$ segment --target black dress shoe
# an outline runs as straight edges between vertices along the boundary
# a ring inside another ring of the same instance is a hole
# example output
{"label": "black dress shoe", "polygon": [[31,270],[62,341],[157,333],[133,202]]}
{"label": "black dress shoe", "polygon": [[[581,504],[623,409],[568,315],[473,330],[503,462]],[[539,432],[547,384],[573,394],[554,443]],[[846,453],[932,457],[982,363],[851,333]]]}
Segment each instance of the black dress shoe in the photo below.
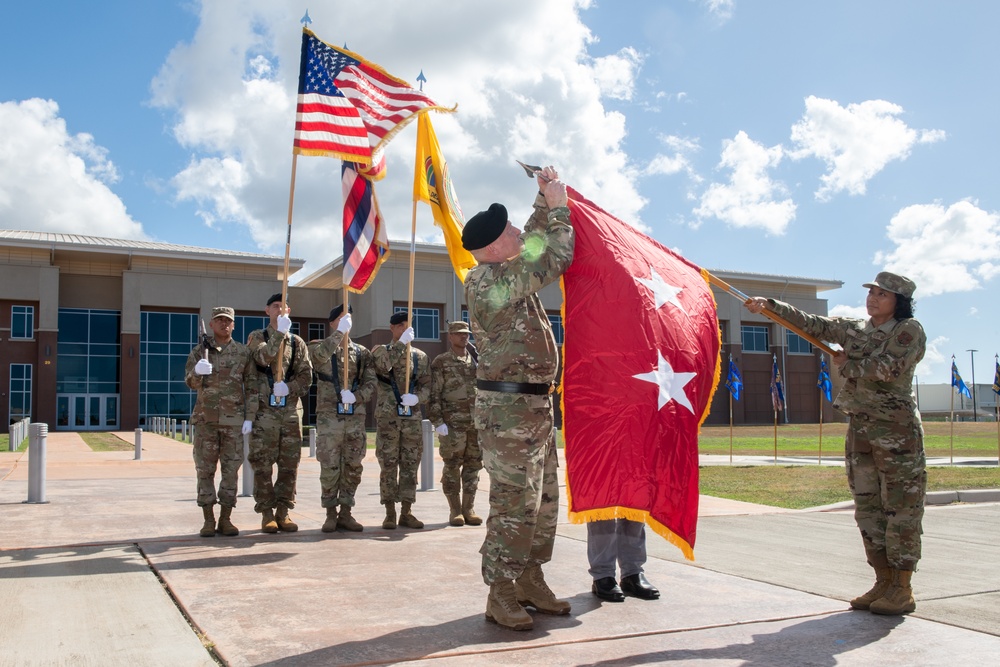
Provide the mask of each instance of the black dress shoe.
{"label": "black dress shoe", "polygon": [[594,595],[603,600],[614,602],[623,602],[625,598],[622,590],[613,577],[604,577],[593,582],[592,591]]}
{"label": "black dress shoe", "polygon": [[631,575],[622,578],[620,589],[624,594],[646,600],[654,600],[660,598],[660,593],[658,589],[650,584],[642,572],[637,574]]}

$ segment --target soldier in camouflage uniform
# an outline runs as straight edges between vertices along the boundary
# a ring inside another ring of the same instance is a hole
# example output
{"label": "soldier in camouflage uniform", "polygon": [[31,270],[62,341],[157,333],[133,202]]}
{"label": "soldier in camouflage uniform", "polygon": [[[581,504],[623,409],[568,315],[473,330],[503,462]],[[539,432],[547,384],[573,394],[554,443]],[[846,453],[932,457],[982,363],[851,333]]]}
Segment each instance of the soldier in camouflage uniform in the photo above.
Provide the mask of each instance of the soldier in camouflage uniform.
{"label": "soldier in camouflage uniform", "polygon": [[558,280],[572,260],[574,240],[566,189],[553,168],[548,166],[538,175],[539,192],[523,235],[509,222],[505,208],[498,203],[472,217],[463,230],[463,244],[480,263],[468,273],[464,288],[472,327],[479,349],[475,419],[486,469],[490,478],[490,510],[485,541],[481,549],[483,579],[490,587],[485,618],[514,630],[530,629],[534,623],[522,604],[544,613],[568,614],[571,604],[557,599],[544,581],[541,566],[551,559],[558,513],[558,481],[552,392],[559,362],[558,348],[546,313],[536,292]]}
{"label": "soldier in camouflage uniform", "polygon": [[[278,293],[269,298],[265,311],[271,319],[268,328],[249,333],[247,346],[256,365],[255,385],[259,396],[259,405],[251,436],[248,458],[254,470],[254,486],[255,512],[262,514],[262,531],[266,533],[295,532],[298,526],[288,518],[288,511],[294,507],[298,465],[301,457],[303,408],[299,398],[307,396],[312,382],[312,369],[306,344],[301,338],[289,332],[291,326],[290,309]],[[273,478],[273,468],[277,463],[277,476]]]}
{"label": "soldier in camouflage uniform", "polygon": [[473,508],[482,462],[482,456],[472,416],[476,390],[475,386],[477,362],[468,348],[470,330],[465,322],[450,322],[448,335],[450,350],[435,357],[431,364],[431,391],[427,415],[439,436],[440,452],[444,464],[441,481],[443,492],[450,503],[449,523],[454,526],[480,525],[482,521]]}
{"label": "soldier in camouflage uniform", "polygon": [[398,525],[416,529],[422,529],[424,524],[412,515],[411,505],[415,502],[417,472],[422,454],[421,406],[429,399],[430,383],[429,360],[425,352],[411,346],[410,385],[406,386],[406,351],[414,336],[413,329],[408,326],[408,314],[404,311],[393,314],[390,319],[391,343],[374,347],[372,353],[378,384],[376,453],[381,470],[380,479],[381,502],[386,506],[386,516],[382,524],[384,529],[395,529],[397,524],[395,502],[401,503]]}
{"label": "soldier in camouflage uniform", "polygon": [[844,346],[832,359],[846,381],[833,405],[850,417],[845,446],[848,481],[855,503],[855,515],[868,561],[877,574],[874,588],[851,601],[851,607],[881,614],[904,614],[916,609],[910,581],[921,554],[921,538],[926,486],[926,468],[921,420],[912,391],[914,371],[925,352],[926,336],[920,324],[913,317],[913,281],[889,272],[879,272],[874,282],[863,285],[869,289],[866,306],[870,317],[867,321],[809,315],[775,299],[751,298],[746,307],[756,314],[767,308],[817,338]]}
{"label": "soldier in camouflage uniform", "polygon": [[367,444],[365,424],[366,404],[374,394],[376,381],[373,361],[367,348],[349,340],[347,384],[343,380],[343,340],[351,328],[353,307],[344,315],[342,305],[334,308],[329,315],[330,335],[324,339],[309,342],[309,352],[317,382],[317,438],[316,455],[320,464],[321,502],[326,511],[326,520],[320,530],[329,533],[338,529],[359,532],[364,528],[352,515],[356,492],[361,480]]}
{"label": "soldier in camouflage uniform", "polygon": [[[199,534],[203,537],[214,536],[216,532],[229,536],[239,535],[239,530],[231,523],[231,513],[236,504],[238,471],[243,462],[243,434],[249,433],[257,410],[253,365],[245,346],[233,340],[234,312],[231,307],[215,307],[212,312],[210,327],[214,335],[192,350],[186,363],[185,380],[190,389],[197,391],[197,400],[190,419],[194,432],[193,454],[197,475],[198,505],[203,508],[204,524]],[[217,466],[222,469],[217,495],[213,484]],[[217,500],[222,505],[219,521],[215,525],[214,506]]]}

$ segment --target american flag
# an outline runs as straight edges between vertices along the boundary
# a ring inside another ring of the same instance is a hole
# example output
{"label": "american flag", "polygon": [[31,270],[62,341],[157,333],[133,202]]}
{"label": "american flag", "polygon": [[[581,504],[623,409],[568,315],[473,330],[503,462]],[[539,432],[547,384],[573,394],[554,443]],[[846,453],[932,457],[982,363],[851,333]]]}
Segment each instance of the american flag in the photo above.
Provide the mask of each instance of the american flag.
{"label": "american flag", "polygon": [[297,109],[293,154],[336,157],[366,166],[372,164],[374,152],[387,142],[422,109],[449,110],[437,106],[432,100],[406,83],[350,51],[332,46],[320,40],[309,29],[303,29]]}
{"label": "american flag", "polygon": [[344,231],[343,283],[349,290],[359,293],[364,292],[374,279],[380,265],[388,257],[389,251],[385,228],[382,222],[372,182],[357,172],[357,164],[342,162],[342,181],[344,200],[343,227]]}

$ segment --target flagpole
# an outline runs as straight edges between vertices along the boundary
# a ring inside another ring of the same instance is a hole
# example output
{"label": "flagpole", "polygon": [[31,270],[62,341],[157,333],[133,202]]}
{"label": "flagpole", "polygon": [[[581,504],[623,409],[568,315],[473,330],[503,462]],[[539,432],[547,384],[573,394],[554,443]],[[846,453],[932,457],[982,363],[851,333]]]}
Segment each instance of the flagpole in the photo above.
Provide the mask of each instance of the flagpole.
{"label": "flagpole", "polygon": [[733,462],[733,395],[730,391],[729,407],[730,429],[730,439],[729,460],[731,466]]}
{"label": "flagpole", "polygon": [[[409,270],[409,287],[407,311],[408,323],[412,327],[414,323],[412,311],[413,307],[413,297],[415,266],[415,243],[417,212],[417,202],[414,200],[412,212],[411,241],[411,252]],[[405,373],[404,380],[406,393],[409,393],[410,383],[411,361],[411,343],[407,343],[406,350]]]}
{"label": "flagpole", "polygon": [[[342,341],[343,358],[342,385],[344,389],[348,389],[349,372],[348,374],[349,356],[349,332],[344,334]],[[342,318],[347,315],[349,311],[349,292],[346,283],[343,286],[343,309],[341,315]],[[338,402],[340,398],[338,395]]]}
{"label": "flagpole", "polygon": [[[297,154],[293,152],[287,220],[286,243],[284,256],[282,293],[282,300],[283,314],[287,314],[287,298],[290,251],[290,242],[292,225],[295,182],[296,178]],[[277,359],[278,363],[274,375],[276,382],[283,382],[283,364],[285,344],[284,336],[279,344]]]}
{"label": "flagpole", "polygon": [[950,444],[951,458],[953,463],[953,450],[954,428],[954,397],[955,391],[953,390],[951,394],[950,419]]}
{"label": "flagpole", "polygon": [[[797,334],[831,356],[835,356],[836,352],[827,345],[815,337],[789,322],[774,312],[765,308],[761,314],[775,322]],[[702,268],[703,273],[709,282],[745,303],[751,298],[741,291],[733,287],[723,280],[715,276],[706,270]]]}
{"label": "flagpole", "polygon": [[777,444],[778,416],[778,412],[776,409],[774,412],[774,463],[777,464]]}
{"label": "flagpole", "polygon": [[819,397],[819,444],[818,462],[820,466],[822,463],[822,445],[823,423],[823,390],[820,386]]}

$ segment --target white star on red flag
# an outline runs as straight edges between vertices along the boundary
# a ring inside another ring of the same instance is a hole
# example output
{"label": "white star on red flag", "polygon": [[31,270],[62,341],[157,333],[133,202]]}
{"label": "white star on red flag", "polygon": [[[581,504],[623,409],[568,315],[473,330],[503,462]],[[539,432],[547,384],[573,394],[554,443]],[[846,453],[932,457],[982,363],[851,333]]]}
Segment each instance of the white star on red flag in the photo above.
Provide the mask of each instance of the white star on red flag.
{"label": "white star on red flag", "polygon": [[654,298],[655,308],[659,309],[663,305],[668,302],[674,305],[683,312],[686,312],[678,299],[678,295],[683,288],[668,284],[664,281],[652,266],[650,268],[651,277],[647,279],[640,278],[636,278],[636,281],[646,286],[652,293]]}
{"label": "white star on red flag", "polygon": [[686,384],[696,377],[697,373],[681,373],[675,372],[669,362],[657,351],[658,361],[657,368],[649,372],[635,375],[633,377],[658,385],[659,389],[658,398],[658,410],[663,408],[669,401],[673,400],[686,408],[693,414],[694,410],[684,390]]}

